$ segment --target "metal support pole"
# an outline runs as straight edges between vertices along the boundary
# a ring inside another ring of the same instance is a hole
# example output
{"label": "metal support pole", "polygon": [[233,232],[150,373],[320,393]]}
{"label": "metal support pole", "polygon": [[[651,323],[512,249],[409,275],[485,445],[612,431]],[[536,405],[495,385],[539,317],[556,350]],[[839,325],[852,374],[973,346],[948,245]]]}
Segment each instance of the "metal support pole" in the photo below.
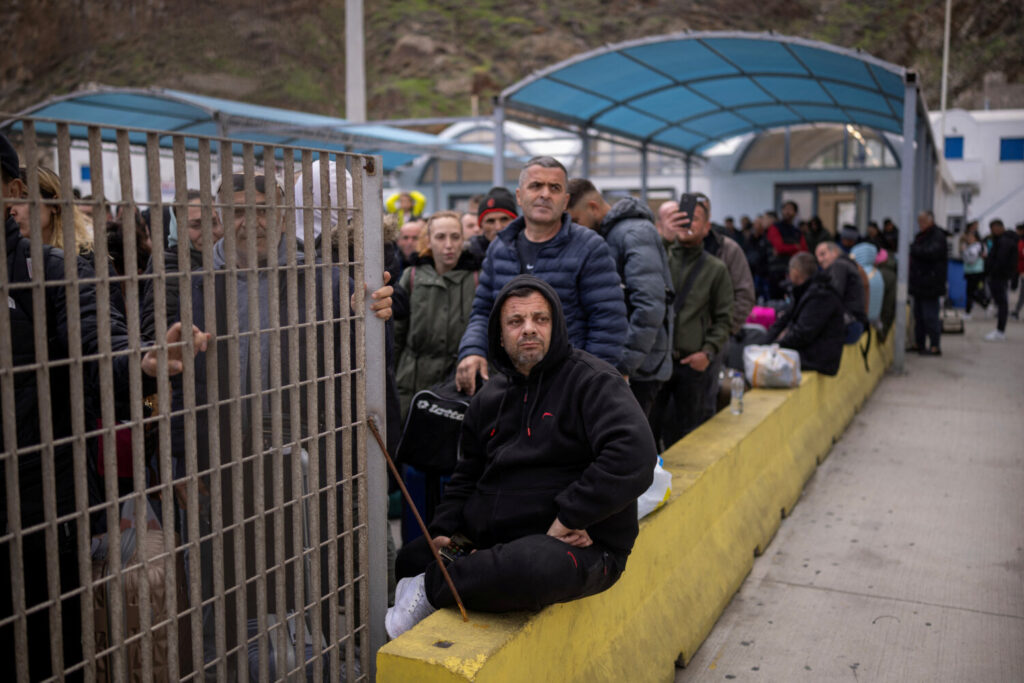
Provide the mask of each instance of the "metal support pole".
{"label": "metal support pole", "polygon": [[646,204],[648,200],[648,147],[646,142],[641,145],[641,201]]}
{"label": "metal support pole", "polygon": [[361,123],[366,121],[366,87],[364,49],[364,21],[363,0],[346,0],[345,28],[346,72],[346,117],[349,122]]}
{"label": "metal support pole", "polygon": [[[366,444],[367,454],[366,464],[368,499],[367,519],[368,523],[368,566],[372,568],[367,577],[369,584],[369,649],[373,654],[385,643],[384,617],[387,607],[387,576],[383,568],[387,567],[386,534],[388,530],[386,495],[388,484],[384,457],[375,441],[370,438]],[[364,245],[365,277],[371,291],[383,285],[383,240],[381,231],[382,161],[380,156],[374,156],[363,180],[361,203],[364,214]],[[359,314],[365,314],[366,384],[366,410],[368,415],[375,416],[378,424],[385,425],[385,337],[384,322],[366,312],[365,308]],[[369,658],[371,669],[370,675],[371,681],[375,674],[375,657],[372,653]],[[355,287],[363,287],[362,283],[356,282]]]}
{"label": "metal support pole", "polygon": [[432,161],[434,168],[433,197],[433,210],[429,213],[432,213],[443,210],[441,199],[442,192],[441,165],[441,159],[435,156]]}
{"label": "metal support pole", "polygon": [[784,170],[790,170],[790,154],[791,132],[791,128],[787,125],[785,128],[784,137]]}
{"label": "metal support pole", "polygon": [[916,218],[914,210],[915,176],[916,155],[915,148],[917,115],[916,106],[917,90],[915,73],[907,73],[905,84],[903,133],[903,146],[901,156],[900,213],[901,228],[899,232],[895,330],[893,370],[897,373],[903,374],[905,358],[909,263],[909,249],[912,236],[916,231]]}
{"label": "metal support pole", "polygon": [[591,140],[587,129],[583,128],[580,135],[581,145],[581,177],[589,179],[591,174],[590,165]]}
{"label": "metal support pole", "polygon": [[691,190],[692,159],[692,157],[688,153],[685,158],[685,178],[684,191],[688,194]]}
{"label": "metal support pole", "polygon": [[495,98],[493,118],[494,122],[494,156],[493,163],[492,182],[494,186],[505,186],[504,153],[504,132],[503,128],[504,120],[504,108],[500,99]]}
{"label": "metal support pole", "polygon": [[940,116],[939,145],[944,157],[946,131],[945,126],[945,120],[947,101],[948,67],[950,40],[951,0],[946,0],[945,7],[944,37],[943,48],[940,106],[941,114]]}

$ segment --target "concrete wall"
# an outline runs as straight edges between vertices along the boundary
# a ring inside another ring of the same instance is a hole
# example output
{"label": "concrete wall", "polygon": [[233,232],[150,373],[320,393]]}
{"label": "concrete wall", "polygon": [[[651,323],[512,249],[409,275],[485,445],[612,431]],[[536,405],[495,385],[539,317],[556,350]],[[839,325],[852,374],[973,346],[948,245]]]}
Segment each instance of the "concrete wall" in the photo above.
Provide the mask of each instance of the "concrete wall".
{"label": "concrete wall", "polygon": [[755,555],[764,552],[784,518],[798,500],[804,484],[874,388],[891,360],[892,337],[887,345],[872,344],[869,372],[856,346],[846,346],[839,376],[831,378],[807,372],[800,387],[792,390],[756,390],[748,392],[742,416],[722,412],[664,453],[665,466],[673,475],[671,500],[640,522],[640,533],[622,578],[609,591],[584,599],[549,607],[538,613],[485,614],[472,612],[465,623],[455,609],[440,610],[377,652],[377,680],[386,682],[477,681],[672,681],[676,664],[689,662],[751,569]]}

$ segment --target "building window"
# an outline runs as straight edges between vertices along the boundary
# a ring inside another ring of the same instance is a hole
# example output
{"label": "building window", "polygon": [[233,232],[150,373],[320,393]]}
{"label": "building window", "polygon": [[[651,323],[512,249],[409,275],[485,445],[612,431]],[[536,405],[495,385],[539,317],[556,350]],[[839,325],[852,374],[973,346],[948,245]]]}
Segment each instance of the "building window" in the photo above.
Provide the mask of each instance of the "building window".
{"label": "building window", "polygon": [[945,144],[944,155],[946,159],[963,159],[963,139],[962,135],[957,137],[945,137]]}
{"label": "building window", "polygon": [[1024,161],[1024,138],[1001,138],[1000,143],[1000,161]]}

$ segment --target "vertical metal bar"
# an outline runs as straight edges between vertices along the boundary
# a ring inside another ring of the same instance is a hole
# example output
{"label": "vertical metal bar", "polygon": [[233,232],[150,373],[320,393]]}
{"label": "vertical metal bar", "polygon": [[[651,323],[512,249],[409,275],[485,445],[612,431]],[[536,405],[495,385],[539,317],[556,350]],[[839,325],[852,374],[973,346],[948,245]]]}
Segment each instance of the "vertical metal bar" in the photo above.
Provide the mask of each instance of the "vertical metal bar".
{"label": "vertical metal bar", "polygon": [[[168,420],[171,389],[166,370],[166,343],[160,343],[158,355],[158,378],[159,452],[153,456],[158,460],[158,487],[161,503],[163,590],[165,611],[170,623],[154,624],[153,628],[161,629],[160,638],[166,638],[168,680],[180,680],[179,655],[178,651],[177,590],[174,531],[174,508],[171,466],[170,437]],[[164,232],[162,204],[159,136],[149,132],[146,147],[148,191],[152,201],[150,208],[151,221],[152,267],[147,269],[155,277],[148,282],[154,294],[154,312],[166,328],[166,267],[164,255]],[[176,204],[179,229],[179,242],[189,243],[184,205],[187,189],[184,171],[184,140],[176,136],[172,142]],[[145,477],[146,465],[145,460],[144,429],[137,426],[134,415],[137,410],[141,414],[141,408],[133,399],[133,439],[141,445],[137,448],[133,447],[136,490],[146,485]],[[182,350],[182,360],[185,367],[191,366],[191,336],[183,324],[182,341],[186,341],[186,348]],[[143,496],[141,506],[145,512],[147,497]],[[162,342],[166,341],[166,333],[156,337]],[[132,338],[141,339],[141,332]],[[142,525],[147,521],[142,515]],[[129,316],[138,315],[130,311]],[[132,306],[134,312],[139,308]]]}
{"label": "vertical metal bar", "polygon": [[[335,295],[334,272],[330,262],[331,234],[335,207],[331,199],[330,175],[331,163],[328,154],[321,152],[319,159],[319,177],[309,179],[320,185],[321,251],[328,256],[318,264],[319,272],[318,283],[307,283],[307,290],[311,292],[312,308],[316,310],[316,325],[307,339],[307,375],[316,380],[307,384],[308,430],[312,437],[309,442],[308,486],[300,491],[303,498],[302,510],[306,517],[306,530],[308,542],[303,544],[302,552],[309,564],[308,591],[312,608],[309,614],[309,625],[313,643],[314,681],[321,683],[323,678],[322,656],[323,650],[320,531],[319,512],[324,487],[330,495],[331,486],[321,487],[320,462],[321,440],[327,420],[320,398],[321,386],[325,395],[333,380],[325,369],[334,364],[327,361],[333,352],[333,300]],[[307,259],[312,254],[313,262],[318,261],[311,245],[306,245]],[[334,438],[328,430],[325,437],[324,454],[328,452],[326,443]],[[317,345],[316,352],[311,354],[309,344]],[[310,291],[310,284],[320,285]]]}
{"label": "vertical metal bar", "polygon": [[[192,643],[191,650],[193,669],[202,673],[205,654],[203,644],[203,572],[201,564],[200,475],[197,445],[198,427],[195,421],[196,407],[196,378],[187,363],[182,387],[186,420],[184,464],[186,477],[186,523],[190,585],[189,596]],[[202,275],[204,305],[214,299],[212,215],[213,199],[211,189],[213,160],[208,139],[202,138],[198,144],[200,202],[202,206]],[[205,455],[209,467],[209,454],[217,452],[213,435],[215,423],[217,388],[208,384],[211,373],[214,378],[217,359],[217,343],[210,343],[206,353],[207,375],[206,402],[203,408],[207,415],[209,449]],[[192,321],[193,309],[191,277],[182,277],[179,281],[179,309],[183,321]],[[203,320],[193,321],[207,332],[216,332],[212,308],[206,306]],[[184,246],[179,239],[179,268],[184,272],[183,261],[191,262],[187,251],[183,254]],[[155,312],[159,327],[161,313],[159,309]]]}
{"label": "vertical metal bar", "polygon": [[[85,411],[77,410],[72,413],[73,446],[79,577],[79,585],[84,589],[80,597],[83,658],[85,665],[84,678],[89,683],[95,680],[95,621],[92,608],[94,601],[91,560],[84,549],[90,547],[87,453],[85,433],[89,428],[85,423]],[[72,203],[70,148],[71,144],[69,128],[66,123],[57,123],[58,170],[61,181],[63,244],[75,244],[75,215],[77,210]],[[78,305],[65,305],[68,351],[72,361],[69,369],[71,397],[71,406],[84,406],[84,368],[82,357],[81,311]],[[76,259],[65,258],[65,302],[78,301],[78,287],[76,283],[78,272]],[[105,226],[99,237],[105,238]],[[0,329],[10,329],[1,322]]]}
{"label": "vertical metal bar", "polygon": [[[193,325],[192,290],[192,246],[188,225],[188,190],[185,137],[175,135],[172,140],[178,234],[176,276],[168,280],[162,250],[153,250],[154,274],[160,278],[153,284],[157,339],[164,339],[167,322],[166,286],[173,281],[178,295],[178,310],[170,312],[182,325],[182,338],[188,342],[182,351],[183,371],[181,379],[183,411],[183,445],[186,450],[195,453],[197,441],[195,369],[193,340],[190,331]],[[201,633],[199,599],[192,605],[190,617],[193,621],[192,644],[181,643],[179,633],[183,605],[178,604],[178,584],[186,578],[177,576],[179,551],[184,555],[184,548],[177,548],[173,524],[167,524],[167,518],[176,518],[174,460],[187,460],[186,453],[172,453],[170,435],[171,389],[158,391],[159,435],[160,485],[164,524],[164,547],[175,549],[165,563],[167,575],[167,608],[173,622],[167,636],[174,647],[169,649],[169,679],[191,673],[189,665],[203,660],[201,646],[196,649],[196,638],[201,644]],[[189,555],[196,555],[196,573],[191,575],[198,579],[198,538],[191,536],[188,529],[190,508],[197,503],[197,473],[194,469],[185,469],[186,482],[180,483],[185,491],[186,521],[183,528],[188,544],[195,540],[194,550]],[[207,174],[200,173],[200,185],[206,184],[206,202],[201,196],[201,243],[211,242],[211,207],[209,199],[208,155],[200,149],[200,169],[206,161]],[[179,644],[191,649],[191,655],[178,651]],[[201,588],[201,581],[191,582]]]}
{"label": "vertical metal bar", "polygon": [[915,73],[907,72],[905,79],[903,130],[903,147],[901,155],[900,205],[900,217],[903,227],[899,233],[897,272],[896,315],[895,326],[893,370],[901,375],[904,370],[905,357],[909,262],[909,250],[916,225],[916,217],[914,213],[915,168],[916,154],[914,149],[916,136],[915,126],[917,121],[916,108],[917,87]]}
{"label": "vertical metal bar", "polygon": [[345,16],[346,116],[351,122],[361,123],[366,121],[366,89],[363,0],[345,0]]}
{"label": "vertical metal bar", "polygon": [[641,146],[640,154],[641,188],[641,202],[646,204],[648,200],[648,146],[645,141]]}
{"label": "vertical metal bar", "polygon": [[[366,419],[372,415],[381,426],[386,425],[385,394],[385,345],[384,322],[373,316],[366,316],[366,302],[359,302],[357,314],[364,316],[365,338],[357,334],[357,365],[364,369],[357,393],[357,407],[361,422],[359,441],[361,470],[366,472],[365,489],[360,496],[360,521],[366,520],[366,552],[361,553],[360,572],[365,578],[364,585],[368,584],[369,594],[361,605],[363,624],[368,624],[369,648],[363,645],[364,656],[374,653],[385,641],[383,617],[387,607],[386,572],[369,569],[387,567],[386,546],[386,510],[387,482],[383,455],[366,428]],[[384,267],[380,201],[381,191],[381,157],[364,158],[365,178],[362,197],[363,239],[357,234],[357,252],[361,250],[365,268],[357,267],[356,287],[357,297],[365,281],[373,290],[381,286]],[[364,671],[370,671],[371,677],[375,675],[375,663],[371,657],[369,662],[364,662]]]}
{"label": "vertical metal bar", "polygon": [[[87,131],[91,174],[91,189],[96,201],[93,211],[105,221],[106,215],[103,163],[102,137],[99,128],[91,128]],[[101,591],[106,591],[106,601],[109,606],[109,614],[114,614],[114,598],[121,599],[120,586],[120,574],[116,571],[117,565],[111,562],[108,566],[115,567],[114,577],[106,580],[104,585],[97,587]],[[120,651],[104,655],[107,671],[116,673],[122,669]],[[108,547],[115,547],[113,544],[116,538],[118,548],[120,544],[120,528],[112,529],[108,526],[107,533]],[[100,244],[94,239],[95,260],[99,259],[100,249],[105,254],[107,253],[105,240],[99,240]],[[111,641],[115,638],[115,626],[119,631],[121,624],[109,623],[108,628]],[[108,499],[104,504],[107,509],[107,517],[108,525],[111,518],[109,507],[110,503]],[[97,457],[106,458],[106,444],[104,444],[104,453],[97,453]],[[120,517],[116,512],[117,504],[115,504],[115,517]],[[111,647],[111,642],[107,642],[107,648]]]}
{"label": "vertical metal bar", "polygon": [[581,177],[589,179],[591,172],[591,138],[588,130],[585,126],[580,129],[581,153],[581,162],[580,171]]}
{"label": "vertical metal bar", "polygon": [[[226,650],[227,644],[226,623],[227,615],[224,562],[224,531],[223,479],[224,459],[221,443],[221,420],[219,366],[223,363],[233,363],[237,370],[238,355],[237,316],[227,314],[226,354],[221,354],[216,348],[214,355],[207,357],[207,380],[208,402],[210,406],[209,447],[212,560],[213,623],[207,626],[214,628],[213,645],[217,680],[226,680],[228,676]],[[224,286],[228,294],[237,288],[237,267],[232,184],[233,169],[232,144],[222,137],[219,142],[221,177],[220,198],[225,220],[224,259]],[[212,251],[208,257],[204,247],[204,302],[206,329],[216,329],[219,338],[223,332],[217,326],[216,281]],[[224,400],[235,404],[238,399],[237,384],[229,383]],[[204,650],[207,637],[204,632]],[[230,312],[238,309],[229,307]]]}
{"label": "vertical metal bar", "polygon": [[[15,410],[7,409],[0,415],[3,425],[4,449],[0,456],[3,461],[5,479],[6,509],[6,528],[0,530],[8,549],[12,608],[9,625],[13,628],[16,652],[28,652],[25,610],[23,535],[21,524],[13,523],[20,518],[21,505],[18,461],[20,456],[17,440],[17,416]],[[15,406],[14,377],[14,363],[12,335],[8,333],[0,333],[0,394],[4,406]],[[6,238],[0,241],[0,295],[10,296],[12,289],[8,263],[7,242]],[[15,659],[17,681],[29,681],[28,658],[19,657]],[[0,307],[0,330],[10,330],[10,307]],[[0,216],[6,216],[8,202],[0,192]],[[5,585],[0,590],[9,590]],[[81,491],[76,486],[76,494]]]}
{"label": "vertical metal bar", "polygon": [[685,170],[685,178],[684,191],[688,193],[691,191],[691,181],[692,163],[692,159],[691,155],[687,154],[685,158],[684,166]]}
{"label": "vertical metal bar", "polygon": [[[142,436],[139,426],[142,420],[141,372],[139,368],[139,353],[132,353],[129,358],[129,370],[131,406],[132,451],[136,453],[134,477],[135,519],[135,559],[125,568],[141,579],[135,583],[138,592],[139,635],[125,635],[137,641],[135,647],[141,648],[142,666],[142,680],[153,680],[153,626],[146,544],[142,542],[146,528],[145,467],[140,453],[143,448]],[[131,215],[131,228],[125,222],[124,245],[128,322],[128,338],[136,343],[140,337],[138,319],[138,265],[136,255],[135,202],[131,168],[131,147],[127,130],[119,129],[117,133],[118,167],[121,177],[121,197],[128,199],[125,215]],[[110,286],[103,280],[109,277],[109,269],[99,264],[97,274],[96,302],[101,311],[109,315],[109,304],[100,304],[100,297],[110,300]],[[109,422],[103,415],[103,430],[107,436],[103,440],[105,447],[106,441],[116,442],[115,429],[117,422],[116,418]],[[163,216],[159,205],[150,207],[150,223],[158,226],[158,232],[163,233]],[[106,480],[114,482],[114,489],[118,491],[117,464],[115,459],[113,468],[105,471]],[[156,179],[159,194],[159,162]],[[129,670],[127,674],[129,679],[136,673]],[[97,260],[97,264],[106,262]]]}
{"label": "vertical metal bar", "polygon": [[[326,499],[327,599],[329,662],[328,669],[333,679],[337,679],[340,668],[338,602],[338,493],[339,487],[337,461],[339,455],[337,447],[337,408],[340,397],[334,392],[338,386],[338,375],[347,364],[342,355],[336,368],[335,349],[340,347],[343,354],[348,345],[342,342],[348,327],[342,323],[347,319],[347,271],[340,266],[347,260],[348,213],[344,208],[349,206],[350,199],[346,179],[346,157],[338,153],[335,162],[338,204],[332,210],[336,212],[338,230],[336,236],[329,233],[323,241],[322,253],[333,270],[337,269],[340,291],[335,291],[334,287],[324,288],[323,310],[331,311],[330,322],[325,331],[324,375],[327,379],[324,405],[326,442],[325,465]],[[337,263],[333,257],[335,246],[338,254]],[[340,339],[333,338],[336,330]],[[337,237],[336,245],[332,240]]]}
{"label": "vertical metal bar", "polygon": [[492,168],[492,182],[494,186],[505,186],[505,164],[504,153],[505,149],[504,128],[504,108],[503,103],[500,97],[496,97],[494,101],[493,119],[494,131],[494,152]]}
{"label": "vertical metal bar", "polygon": [[791,129],[789,125],[787,125],[784,130],[784,161],[783,170],[790,170],[791,148]]}
{"label": "vertical metal bar", "polygon": [[[357,628],[363,625],[356,615],[356,591],[357,569],[355,565],[357,536],[355,529],[354,504],[358,494],[354,475],[358,467],[356,462],[355,411],[355,385],[362,380],[356,373],[352,340],[356,338],[356,316],[349,307],[345,314],[346,323],[340,336],[341,360],[345,368],[342,378],[341,405],[342,427],[342,454],[341,458],[342,478],[342,569],[344,580],[345,650],[346,680],[352,680],[354,676],[356,655],[355,646]],[[353,201],[357,204],[355,214],[356,222],[351,228],[352,257],[346,271],[357,285],[355,294],[358,298],[361,281],[352,273],[362,260],[364,174],[362,157],[350,158],[353,178]]]}
{"label": "vertical metal bar", "polygon": [[[50,362],[47,329],[45,262],[41,226],[41,196],[38,176],[36,139],[34,122],[26,120],[24,130],[25,158],[30,220],[32,303],[32,318],[35,352],[37,405],[39,424],[39,455],[41,468],[44,528],[34,533],[44,533],[46,550],[45,565],[48,601],[50,605],[47,609],[49,619],[51,670],[57,672],[63,670],[63,643],[58,556],[58,532],[56,520],[56,492],[51,395],[50,390]],[[24,573],[13,576],[15,581],[23,581]],[[16,516],[9,519],[13,525],[21,517]]]}
{"label": "vertical metal bar", "polygon": [[[238,344],[229,347],[229,382],[233,390],[237,385],[240,399],[231,403],[231,458],[232,504],[231,521],[234,550],[234,584],[227,590],[235,592],[235,615],[237,635],[232,647],[247,640],[247,598],[248,560],[246,544],[245,500],[249,495],[245,474],[250,456],[261,457],[264,445],[262,427],[261,340],[262,336],[259,297],[259,259],[257,243],[260,232],[255,185],[255,151],[252,143],[244,143],[242,147],[244,182],[244,232],[246,239],[245,250],[237,254],[246,279],[247,317],[244,328],[236,315],[229,315],[228,335],[239,334]],[[229,281],[226,299],[228,311],[238,311],[238,289]],[[238,657],[238,679],[248,680],[248,660],[243,648]],[[247,358],[248,380],[242,373],[241,334],[247,337]],[[244,425],[246,403],[249,408],[249,451],[242,450],[245,444]],[[271,177],[265,177],[265,191],[272,194]]]}
{"label": "vertical metal bar", "polygon": [[[121,546],[120,515],[116,471],[116,439],[113,428],[115,417],[112,381],[109,280],[107,268],[100,268],[95,287],[97,336],[99,357],[98,362],[103,441],[104,485],[108,546],[111,550],[108,563],[112,576],[106,578],[105,586],[108,608],[109,646],[113,648],[107,659],[108,669],[116,681],[125,681],[127,660],[124,642],[124,580],[121,556],[117,551]],[[94,196],[103,192],[102,180],[102,166],[103,146],[100,128],[93,126],[88,131]],[[123,226],[125,232],[134,231],[134,204],[129,193]],[[108,255],[105,240],[94,241],[95,263],[107,263]],[[133,245],[133,241],[125,246],[126,251]]]}
{"label": "vertical metal bar", "polygon": [[442,181],[441,177],[442,169],[442,160],[438,157],[434,157],[432,161],[434,168],[433,197],[433,212],[442,210],[441,193],[442,195]]}

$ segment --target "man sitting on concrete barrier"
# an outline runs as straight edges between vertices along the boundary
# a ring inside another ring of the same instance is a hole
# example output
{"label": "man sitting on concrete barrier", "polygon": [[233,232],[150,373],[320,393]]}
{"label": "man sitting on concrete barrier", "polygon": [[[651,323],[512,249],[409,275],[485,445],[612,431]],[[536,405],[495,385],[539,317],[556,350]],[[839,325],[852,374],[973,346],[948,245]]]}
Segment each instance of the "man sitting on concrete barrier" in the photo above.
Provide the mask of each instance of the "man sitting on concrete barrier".
{"label": "man sitting on concrete barrier", "polygon": [[[499,292],[488,321],[489,358],[500,372],[476,393],[464,417],[461,457],[431,525],[435,547],[452,549],[451,537],[460,533],[476,548],[450,562],[448,570],[466,608],[489,612],[532,610],[598,593],[613,585],[622,573],[638,532],[636,500],[650,484],[657,452],[647,421],[622,376],[609,364],[570,345],[562,307],[553,288],[536,277],[520,274]],[[387,612],[386,629],[393,639],[439,608],[456,604],[423,536],[400,549],[396,565],[398,581],[395,606]]]}
{"label": "man sitting on concrete barrier", "polygon": [[815,257],[805,251],[792,256],[789,263],[789,279],[793,286],[794,303],[791,308],[778,319],[769,331],[769,340],[800,352],[801,370],[813,370],[833,377],[838,372],[843,351],[845,329],[843,303],[831,283],[831,278],[827,271],[819,272]]}
{"label": "man sitting on concrete barrier", "polygon": [[863,269],[844,252],[840,245],[833,241],[827,240],[817,245],[815,252],[817,260],[823,271],[829,275],[833,287],[839,295],[844,307],[845,344],[854,344],[859,340],[863,333],[867,323],[866,291],[868,287],[867,276]]}

